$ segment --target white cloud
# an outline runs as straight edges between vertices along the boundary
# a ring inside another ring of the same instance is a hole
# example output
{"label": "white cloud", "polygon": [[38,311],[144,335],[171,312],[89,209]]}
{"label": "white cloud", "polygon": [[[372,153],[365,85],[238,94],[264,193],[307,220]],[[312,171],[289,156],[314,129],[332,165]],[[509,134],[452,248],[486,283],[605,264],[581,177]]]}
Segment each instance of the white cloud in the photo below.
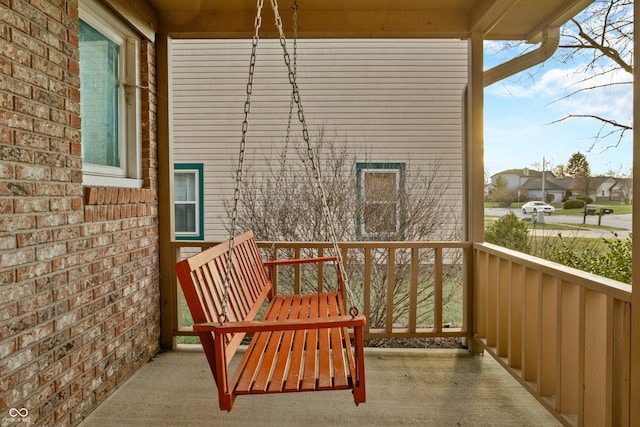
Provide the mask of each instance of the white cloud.
{"label": "white cloud", "polygon": [[551,109],[561,116],[572,114],[589,114],[601,116],[624,123],[630,122],[633,105],[633,93],[630,85],[621,83],[631,82],[631,78],[627,73],[621,70],[615,70],[605,75],[593,76],[585,73],[578,68],[555,68],[545,72],[531,84],[526,85],[521,82],[508,80],[487,89],[488,93],[498,97],[525,100],[536,99],[545,103]]}

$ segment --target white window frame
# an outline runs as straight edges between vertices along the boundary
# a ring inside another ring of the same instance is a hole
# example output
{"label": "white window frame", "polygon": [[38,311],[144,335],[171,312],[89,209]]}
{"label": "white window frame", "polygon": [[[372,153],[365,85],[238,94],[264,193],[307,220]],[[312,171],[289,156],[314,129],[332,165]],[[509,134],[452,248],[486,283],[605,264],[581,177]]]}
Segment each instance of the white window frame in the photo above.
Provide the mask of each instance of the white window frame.
{"label": "white window frame", "polygon": [[357,168],[360,175],[358,178],[359,187],[358,192],[361,198],[363,212],[359,219],[357,232],[362,238],[367,239],[377,238],[384,233],[374,232],[366,232],[367,226],[364,211],[367,205],[373,205],[377,203],[382,204],[390,204],[390,202],[382,201],[372,201],[366,200],[366,191],[365,187],[367,174],[395,174],[395,200],[394,200],[396,215],[395,231],[393,233],[397,235],[400,231],[401,212],[402,208],[401,191],[401,181],[403,178],[403,170],[404,164],[393,163],[399,167],[386,167],[384,163],[380,163],[373,167],[359,166]]}
{"label": "white window frame", "polygon": [[174,164],[174,180],[176,174],[190,174],[194,176],[194,189],[195,199],[193,202],[189,201],[176,201],[174,193],[174,216],[175,214],[175,206],[180,204],[184,205],[189,204],[195,206],[195,222],[194,220],[195,230],[192,232],[179,232],[174,229],[175,239],[178,240],[204,240],[203,213],[203,208],[202,204],[204,203],[203,197],[203,166],[200,164]]}
{"label": "white window frame", "polygon": [[[119,67],[118,114],[120,165],[116,167],[93,164],[83,162],[83,185],[92,186],[108,186],[141,188],[142,184],[142,144],[140,69],[140,36],[126,24],[109,9],[96,0],[81,0],[79,4],[79,18],[120,46]],[[81,100],[83,95],[81,87]]]}

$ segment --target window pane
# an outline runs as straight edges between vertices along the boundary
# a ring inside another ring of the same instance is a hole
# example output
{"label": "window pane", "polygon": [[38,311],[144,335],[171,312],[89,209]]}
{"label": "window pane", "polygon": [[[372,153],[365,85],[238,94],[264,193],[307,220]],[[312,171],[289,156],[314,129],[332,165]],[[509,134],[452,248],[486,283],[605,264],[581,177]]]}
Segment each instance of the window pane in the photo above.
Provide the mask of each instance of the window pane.
{"label": "window pane", "polygon": [[196,202],[196,194],[195,173],[182,173],[176,172],[175,175],[174,185],[175,201],[189,201]]}
{"label": "window pane", "polygon": [[391,201],[395,202],[396,194],[396,172],[385,173],[370,172],[365,174],[365,180],[364,184],[365,188],[365,199],[367,202],[376,201],[385,201],[389,202]]}
{"label": "window pane", "polygon": [[79,45],[80,51],[81,116],[82,150],[84,161],[88,163],[109,166],[120,167],[119,138],[118,124],[119,118],[119,46],[86,23],[80,19]]}
{"label": "window pane", "polygon": [[394,233],[397,231],[396,224],[396,204],[369,204],[364,207],[364,229],[365,233]]}
{"label": "window pane", "polygon": [[175,204],[175,233],[196,233],[196,206],[193,204]]}

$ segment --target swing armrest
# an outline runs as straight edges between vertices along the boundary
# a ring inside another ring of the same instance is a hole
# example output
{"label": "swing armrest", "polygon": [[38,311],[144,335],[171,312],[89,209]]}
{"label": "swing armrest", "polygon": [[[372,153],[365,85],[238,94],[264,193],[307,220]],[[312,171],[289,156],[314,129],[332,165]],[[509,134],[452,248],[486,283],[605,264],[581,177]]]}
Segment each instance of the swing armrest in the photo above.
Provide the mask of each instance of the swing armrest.
{"label": "swing armrest", "polygon": [[337,261],[339,257],[333,256],[326,256],[324,257],[307,258],[293,259],[283,259],[279,260],[267,261],[263,262],[264,266],[267,267],[281,265],[290,265],[310,263],[315,263],[333,261]]}
{"label": "swing armrest", "polygon": [[216,335],[229,333],[250,332],[268,332],[307,329],[321,329],[345,327],[363,328],[366,322],[365,316],[361,315],[356,316],[346,315],[323,318],[301,319],[268,320],[256,321],[250,321],[228,322],[222,325],[216,322],[200,323],[192,325],[195,332],[214,332]]}

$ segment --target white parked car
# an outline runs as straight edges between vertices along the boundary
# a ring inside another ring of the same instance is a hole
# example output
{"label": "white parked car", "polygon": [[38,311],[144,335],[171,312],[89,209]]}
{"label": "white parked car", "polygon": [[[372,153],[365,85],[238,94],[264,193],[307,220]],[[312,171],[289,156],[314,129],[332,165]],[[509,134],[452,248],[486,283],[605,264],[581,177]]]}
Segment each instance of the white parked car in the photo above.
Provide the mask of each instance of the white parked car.
{"label": "white parked car", "polygon": [[555,208],[547,203],[540,201],[531,201],[526,203],[522,206],[522,210],[524,214],[529,214],[536,213],[541,211],[549,215],[555,213]]}

